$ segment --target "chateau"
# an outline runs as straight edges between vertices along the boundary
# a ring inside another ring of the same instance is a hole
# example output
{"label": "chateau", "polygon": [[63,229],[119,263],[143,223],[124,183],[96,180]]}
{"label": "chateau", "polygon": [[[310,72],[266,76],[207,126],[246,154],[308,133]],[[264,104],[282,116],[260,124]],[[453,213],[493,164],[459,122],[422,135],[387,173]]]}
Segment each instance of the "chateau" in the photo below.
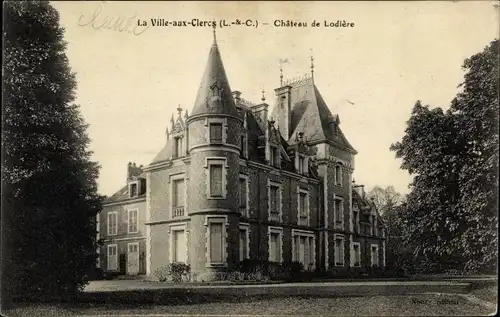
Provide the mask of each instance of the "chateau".
{"label": "chateau", "polygon": [[185,262],[201,279],[210,280],[214,272],[229,271],[242,259],[263,259],[276,262],[301,261],[307,270],[340,272],[350,267],[385,266],[385,230],[383,222],[372,202],[365,197],[363,186],[354,184],[353,178],[355,150],[341,130],[339,115],[331,113],[315,84],[312,63],[310,75],[295,81],[281,81],[280,87],[276,88],[271,110],[264,97],[260,103],[252,103],[241,98],[241,92],[231,90],[215,37],[191,113],[179,111],[168,125],[165,145],[148,166],[128,163],[126,181],[118,192],[106,199],[103,210],[98,217],[98,237],[103,243],[99,250],[99,265],[105,271],[132,275],[143,274],[153,277],[155,269],[173,262]]}

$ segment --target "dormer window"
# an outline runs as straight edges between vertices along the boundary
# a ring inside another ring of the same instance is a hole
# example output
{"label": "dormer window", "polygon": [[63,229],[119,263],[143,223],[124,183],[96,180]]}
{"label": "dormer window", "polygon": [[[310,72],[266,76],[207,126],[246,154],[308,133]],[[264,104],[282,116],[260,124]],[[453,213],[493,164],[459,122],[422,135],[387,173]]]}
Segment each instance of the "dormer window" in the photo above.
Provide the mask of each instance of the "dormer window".
{"label": "dormer window", "polygon": [[222,143],[222,123],[210,123],[210,143]]}
{"label": "dormer window", "polygon": [[183,156],[182,153],[182,138],[180,137],[175,137],[174,142],[175,142],[174,157],[177,158]]}
{"label": "dormer window", "polygon": [[279,165],[279,153],[277,147],[273,146],[270,146],[270,164],[273,166],[278,167]]}
{"label": "dormer window", "polygon": [[136,182],[129,184],[129,196],[130,198],[137,197],[138,195],[138,186],[137,182]]}
{"label": "dormer window", "polygon": [[342,186],[343,179],[342,174],[342,167],[341,165],[337,165],[336,167],[335,165],[335,185],[340,186]]}

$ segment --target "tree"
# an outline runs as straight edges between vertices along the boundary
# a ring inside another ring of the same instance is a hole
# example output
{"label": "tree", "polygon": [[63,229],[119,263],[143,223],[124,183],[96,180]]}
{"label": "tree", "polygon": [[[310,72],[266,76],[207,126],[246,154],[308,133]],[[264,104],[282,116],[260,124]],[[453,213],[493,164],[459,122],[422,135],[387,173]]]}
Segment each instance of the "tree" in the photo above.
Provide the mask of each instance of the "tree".
{"label": "tree", "polygon": [[445,111],[439,108],[431,109],[419,101],[415,104],[402,141],[396,143],[391,146],[397,157],[403,159],[402,168],[408,170],[414,177],[403,213],[403,236],[406,243],[414,247],[416,256],[427,269],[436,271],[452,268],[469,271],[474,270],[492,269],[496,266],[498,217],[496,213],[498,192],[498,64],[499,42],[495,39],[484,51],[464,61],[463,67],[466,72],[464,82],[460,85],[463,89],[452,102],[449,110]]}
{"label": "tree", "polygon": [[368,196],[373,202],[383,217],[387,232],[386,257],[386,266],[389,268],[395,268],[408,270],[411,262],[410,256],[411,252],[402,243],[402,213],[405,197],[396,191],[392,185],[385,188],[380,186],[376,186],[369,191]]}
{"label": "tree", "polygon": [[373,189],[369,191],[368,196],[375,204],[377,208],[382,215],[391,210],[395,207],[401,204],[404,200],[404,196],[396,191],[392,185],[383,188],[377,185]]}
{"label": "tree", "polygon": [[4,278],[2,284],[8,284],[10,295],[35,296],[41,294],[73,294],[84,286],[89,273],[96,265],[96,216],[101,209],[102,199],[97,192],[98,165],[90,160],[91,152],[87,150],[89,139],[86,133],[87,126],[80,114],[79,107],[74,104],[76,81],[65,55],[66,44],[63,39],[64,31],[59,25],[59,14],[48,2],[25,1],[4,3],[4,67],[3,72],[4,94],[2,147],[2,192],[4,226],[2,232],[5,253],[2,258]]}

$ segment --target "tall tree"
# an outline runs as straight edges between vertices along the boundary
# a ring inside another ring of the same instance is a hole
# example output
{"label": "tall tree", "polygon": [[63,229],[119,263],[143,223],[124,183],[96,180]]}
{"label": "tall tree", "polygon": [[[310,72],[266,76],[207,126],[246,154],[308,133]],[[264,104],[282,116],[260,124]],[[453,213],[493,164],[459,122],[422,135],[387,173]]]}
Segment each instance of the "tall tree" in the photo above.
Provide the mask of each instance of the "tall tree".
{"label": "tall tree", "polygon": [[498,187],[498,88],[499,82],[498,65],[499,43],[496,39],[481,52],[464,61],[463,67],[466,72],[464,81],[461,85],[462,91],[454,99],[449,110],[445,111],[439,108],[431,109],[417,101],[407,125],[406,134],[401,141],[391,146],[397,157],[403,159],[402,168],[415,175],[404,213],[403,235],[407,243],[415,248],[415,253],[429,265],[428,269],[444,269],[450,267],[467,270],[493,269],[496,265],[497,251],[497,238],[496,234],[498,225],[497,207]]}
{"label": "tall tree", "polygon": [[394,186],[390,185],[385,188],[377,185],[369,191],[368,196],[375,204],[380,213],[384,214],[399,205],[404,201],[404,196],[395,190]]}
{"label": "tall tree", "polygon": [[4,3],[4,62],[3,77],[4,91],[2,148],[2,193],[4,225],[2,232],[8,254],[4,254],[4,274],[7,267],[10,271],[3,276],[2,285],[8,282],[9,294],[29,296],[43,293],[72,294],[85,285],[88,274],[96,265],[96,216],[101,209],[102,200],[97,191],[98,165],[90,160],[91,152],[87,150],[89,139],[86,133],[87,126],[80,114],[79,107],[74,104],[76,81],[65,54],[66,44],[63,39],[64,31],[59,25],[59,14],[48,2],[31,1],[11,2]]}

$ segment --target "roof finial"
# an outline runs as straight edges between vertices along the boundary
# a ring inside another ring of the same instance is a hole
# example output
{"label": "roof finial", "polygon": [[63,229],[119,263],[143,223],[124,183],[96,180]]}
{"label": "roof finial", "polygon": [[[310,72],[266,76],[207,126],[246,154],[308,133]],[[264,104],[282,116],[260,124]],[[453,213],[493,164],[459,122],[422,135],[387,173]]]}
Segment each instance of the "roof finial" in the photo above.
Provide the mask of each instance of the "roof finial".
{"label": "roof finial", "polygon": [[262,99],[261,97],[262,102],[265,102],[265,91],[266,90],[262,89]]}
{"label": "roof finial", "polygon": [[282,59],[282,58],[279,59],[280,73],[280,86],[283,86],[283,69],[282,65],[285,63],[288,63],[288,59],[286,58]]}
{"label": "roof finial", "polygon": [[182,110],[184,110],[180,107],[180,103],[177,108],[178,114],[180,118],[181,116]]}
{"label": "roof finial", "polygon": [[314,49],[310,48],[311,56],[310,55],[311,67],[310,65],[311,69],[311,77],[314,81],[314,61],[313,50]]}
{"label": "roof finial", "polygon": [[217,45],[216,36],[216,24],[214,21],[213,26],[213,36],[214,42],[213,40],[213,45]]}

